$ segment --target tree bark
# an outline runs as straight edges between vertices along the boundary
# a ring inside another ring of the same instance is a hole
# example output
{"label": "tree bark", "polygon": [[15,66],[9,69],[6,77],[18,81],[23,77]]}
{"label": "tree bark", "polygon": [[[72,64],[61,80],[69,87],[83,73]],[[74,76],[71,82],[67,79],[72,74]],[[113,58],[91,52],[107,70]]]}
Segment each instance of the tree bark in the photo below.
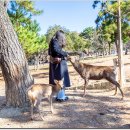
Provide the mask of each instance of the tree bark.
{"label": "tree bark", "polygon": [[6,10],[7,12],[7,8],[8,6],[9,0],[4,0],[4,7]]}
{"label": "tree bark", "polygon": [[118,55],[119,65],[120,81],[120,85],[121,87],[125,86],[125,73],[124,68],[123,53],[123,48],[122,39],[122,35],[121,31],[122,33],[121,28],[121,2],[122,1],[118,0],[118,27],[117,25],[118,31],[118,42],[119,48],[118,53],[119,51]]}
{"label": "tree bark", "polygon": [[111,44],[112,43],[108,42],[109,50],[108,54],[109,53],[110,56],[111,52]]}
{"label": "tree bark", "polygon": [[117,54],[119,53],[119,49],[118,38],[118,33],[115,33],[115,42]]}
{"label": "tree bark", "polygon": [[18,38],[13,28],[13,27],[4,7],[4,2],[0,1],[0,65],[5,82],[5,86],[6,102],[8,106],[20,107],[25,105],[27,103],[26,90],[32,83],[33,85],[33,79],[29,72],[29,70],[26,58],[22,48],[20,44],[19,43]]}

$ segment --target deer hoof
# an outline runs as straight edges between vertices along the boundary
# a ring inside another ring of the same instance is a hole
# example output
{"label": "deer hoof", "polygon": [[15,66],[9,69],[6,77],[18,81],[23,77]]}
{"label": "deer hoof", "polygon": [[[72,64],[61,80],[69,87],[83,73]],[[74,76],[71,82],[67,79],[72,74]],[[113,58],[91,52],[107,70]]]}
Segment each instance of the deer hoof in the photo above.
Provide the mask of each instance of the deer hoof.
{"label": "deer hoof", "polygon": [[42,117],[41,118],[44,122],[44,118]]}
{"label": "deer hoof", "polygon": [[31,120],[33,120],[33,117],[31,117]]}
{"label": "deer hoof", "polygon": [[122,101],[124,99],[124,95],[121,99]]}
{"label": "deer hoof", "polygon": [[56,111],[52,110],[54,111],[51,111],[52,114],[57,114]]}
{"label": "deer hoof", "polygon": [[54,112],[55,111],[51,110],[51,114],[54,114]]}
{"label": "deer hoof", "polygon": [[85,94],[82,96],[85,97],[87,95]]}
{"label": "deer hoof", "polygon": [[112,95],[115,96],[117,94],[115,93]]}
{"label": "deer hoof", "polygon": [[40,118],[44,121],[44,117],[41,115],[40,114]]}

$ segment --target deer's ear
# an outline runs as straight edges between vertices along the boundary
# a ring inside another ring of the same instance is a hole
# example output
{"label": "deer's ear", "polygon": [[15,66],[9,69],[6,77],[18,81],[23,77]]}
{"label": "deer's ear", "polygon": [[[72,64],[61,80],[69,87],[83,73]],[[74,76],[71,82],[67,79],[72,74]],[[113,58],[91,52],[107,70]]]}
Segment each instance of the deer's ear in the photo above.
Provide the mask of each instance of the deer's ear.
{"label": "deer's ear", "polygon": [[57,84],[58,84],[59,81],[58,80],[54,80],[54,83]]}
{"label": "deer's ear", "polygon": [[67,58],[67,60],[71,60],[72,59],[69,55]]}
{"label": "deer's ear", "polygon": [[61,85],[63,85],[64,79],[63,77],[62,79],[57,82]]}
{"label": "deer's ear", "polygon": [[75,61],[79,61],[79,57],[77,55],[75,58]]}

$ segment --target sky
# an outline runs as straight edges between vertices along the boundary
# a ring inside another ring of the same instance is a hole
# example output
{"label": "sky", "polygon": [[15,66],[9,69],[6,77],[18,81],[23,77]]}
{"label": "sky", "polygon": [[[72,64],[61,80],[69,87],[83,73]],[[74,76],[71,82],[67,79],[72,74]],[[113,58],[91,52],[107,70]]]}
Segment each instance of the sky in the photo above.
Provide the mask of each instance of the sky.
{"label": "sky", "polygon": [[43,14],[42,14],[38,16],[33,16],[33,18],[34,20],[35,18],[40,25],[41,29],[40,34],[45,34],[50,26],[59,25],[68,29],[71,31],[76,31],[79,33],[83,31],[86,27],[96,27],[95,20],[97,16],[98,12],[98,8],[94,9],[93,10],[92,3],[93,5],[93,0],[37,0],[36,2],[35,0],[35,5],[36,9],[41,9],[44,11]]}

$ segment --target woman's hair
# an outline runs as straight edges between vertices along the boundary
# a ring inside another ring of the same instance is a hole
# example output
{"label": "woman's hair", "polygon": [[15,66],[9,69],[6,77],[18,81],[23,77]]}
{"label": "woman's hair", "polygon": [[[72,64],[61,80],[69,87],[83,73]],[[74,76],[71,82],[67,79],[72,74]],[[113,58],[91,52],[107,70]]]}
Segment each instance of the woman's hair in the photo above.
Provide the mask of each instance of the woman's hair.
{"label": "woman's hair", "polygon": [[51,40],[50,43],[51,43],[53,39],[57,39],[59,44],[61,47],[65,47],[66,45],[66,40],[65,36],[64,31],[60,30],[58,30],[54,35]]}
{"label": "woman's hair", "polygon": [[64,31],[60,30],[59,30],[55,33],[55,37],[58,39],[60,37],[62,36],[60,35],[64,35]]}

